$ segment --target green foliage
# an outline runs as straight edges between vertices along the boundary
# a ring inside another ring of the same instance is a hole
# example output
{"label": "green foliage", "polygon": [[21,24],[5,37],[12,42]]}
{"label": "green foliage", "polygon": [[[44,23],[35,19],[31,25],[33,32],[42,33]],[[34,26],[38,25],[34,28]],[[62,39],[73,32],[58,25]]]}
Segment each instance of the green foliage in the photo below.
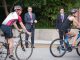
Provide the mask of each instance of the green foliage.
{"label": "green foliage", "polygon": [[[69,13],[67,12],[73,8],[80,8],[79,5],[80,7],[80,0],[18,0],[19,1],[15,4],[20,4],[21,5],[25,8],[29,6],[32,6],[33,8],[33,12],[35,12],[37,17],[38,23],[36,24],[36,28],[53,28],[54,27],[55,29],[56,18],[59,12],[60,7],[63,7],[64,8],[66,13]],[[12,5],[16,0],[6,0],[8,5],[11,5],[12,7]]]}

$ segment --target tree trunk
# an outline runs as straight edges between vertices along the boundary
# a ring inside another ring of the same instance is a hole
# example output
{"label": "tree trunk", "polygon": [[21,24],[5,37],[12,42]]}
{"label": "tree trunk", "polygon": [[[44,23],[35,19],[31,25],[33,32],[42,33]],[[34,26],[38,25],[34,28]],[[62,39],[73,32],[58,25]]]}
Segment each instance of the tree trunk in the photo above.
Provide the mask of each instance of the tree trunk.
{"label": "tree trunk", "polygon": [[6,16],[9,14],[7,7],[6,0],[2,0],[2,4],[4,8]]}

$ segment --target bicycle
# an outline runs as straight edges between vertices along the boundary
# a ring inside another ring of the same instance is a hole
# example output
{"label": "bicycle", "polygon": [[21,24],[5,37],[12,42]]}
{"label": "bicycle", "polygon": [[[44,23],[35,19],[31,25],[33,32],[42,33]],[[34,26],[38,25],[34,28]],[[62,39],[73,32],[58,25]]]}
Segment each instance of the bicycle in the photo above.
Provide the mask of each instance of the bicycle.
{"label": "bicycle", "polygon": [[28,46],[27,48],[25,45],[25,43],[23,39],[22,38],[22,34],[26,32],[20,32],[19,36],[20,40],[19,40],[17,45],[15,49],[15,54],[17,59],[20,60],[28,60],[31,56],[33,52],[33,48],[32,44],[28,41],[27,40]]}
{"label": "bicycle", "polygon": [[6,60],[9,54],[9,44],[6,42],[0,42],[0,60]]}
{"label": "bicycle", "polygon": [[[64,37],[64,40],[58,39],[53,40],[50,45],[50,54],[51,52],[52,56],[57,57],[61,57],[65,55],[66,51],[70,52],[74,49],[76,49],[77,54],[80,56],[80,41],[79,40],[80,36],[80,32],[79,30],[78,36],[76,42],[76,46],[74,47],[72,47],[72,43],[70,43],[70,41],[67,42],[69,43],[66,43],[66,39]],[[73,36],[68,36],[68,40],[70,40],[71,40]],[[62,45],[61,43],[62,40]]]}

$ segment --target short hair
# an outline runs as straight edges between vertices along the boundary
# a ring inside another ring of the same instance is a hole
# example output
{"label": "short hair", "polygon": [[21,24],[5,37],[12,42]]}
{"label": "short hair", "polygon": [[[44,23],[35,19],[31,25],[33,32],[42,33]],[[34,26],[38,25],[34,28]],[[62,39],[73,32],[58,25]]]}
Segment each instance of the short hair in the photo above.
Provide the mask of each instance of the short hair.
{"label": "short hair", "polygon": [[28,6],[28,8],[33,8],[30,6]]}
{"label": "short hair", "polygon": [[59,10],[64,9],[63,7],[60,7]]}

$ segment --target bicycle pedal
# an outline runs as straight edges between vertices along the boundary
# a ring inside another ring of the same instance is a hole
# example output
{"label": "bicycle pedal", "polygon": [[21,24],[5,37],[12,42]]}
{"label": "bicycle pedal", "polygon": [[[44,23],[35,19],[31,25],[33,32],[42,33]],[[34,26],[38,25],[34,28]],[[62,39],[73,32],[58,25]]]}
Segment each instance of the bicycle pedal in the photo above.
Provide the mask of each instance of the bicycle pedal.
{"label": "bicycle pedal", "polygon": [[21,49],[24,51],[25,51],[25,49]]}
{"label": "bicycle pedal", "polygon": [[25,51],[25,50],[22,46],[22,50]]}
{"label": "bicycle pedal", "polygon": [[69,46],[67,49],[68,52],[71,52],[72,50],[71,46],[70,48]]}
{"label": "bicycle pedal", "polygon": [[6,47],[4,48],[8,48],[10,46],[6,43],[2,44]]}
{"label": "bicycle pedal", "polygon": [[15,60],[12,54],[11,56],[10,54],[9,58],[13,60]]}

